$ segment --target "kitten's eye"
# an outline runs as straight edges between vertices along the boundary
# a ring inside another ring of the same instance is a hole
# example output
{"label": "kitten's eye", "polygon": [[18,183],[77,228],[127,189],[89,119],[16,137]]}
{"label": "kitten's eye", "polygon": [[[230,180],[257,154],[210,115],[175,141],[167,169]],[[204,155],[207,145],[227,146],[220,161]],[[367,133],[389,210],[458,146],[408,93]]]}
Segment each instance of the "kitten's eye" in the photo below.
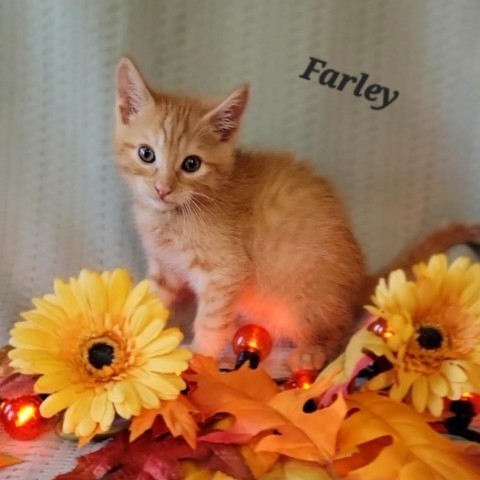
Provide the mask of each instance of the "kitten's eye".
{"label": "kitten's eye", "polygon": [[155,153],[153,149],[147,145],[141,145],[138,150],[138,155],[141,160],[146,163],[150,164],[154,162],[156,158]]}
{"label": "kitten's eye", "polygon": [[201,165],[202,161],[198,156],[193,156],[193,155],[185,158],[183,162],[181,167],[184,171],[188,173],[192,173],[198,171]]}

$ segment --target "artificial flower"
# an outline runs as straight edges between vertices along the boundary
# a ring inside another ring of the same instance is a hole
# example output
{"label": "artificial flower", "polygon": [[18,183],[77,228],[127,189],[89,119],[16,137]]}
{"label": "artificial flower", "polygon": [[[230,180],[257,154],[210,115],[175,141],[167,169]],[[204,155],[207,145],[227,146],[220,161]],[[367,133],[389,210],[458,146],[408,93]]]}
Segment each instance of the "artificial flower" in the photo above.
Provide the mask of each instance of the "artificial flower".
{"label": "artificial flower", "polygon": [[368,388],[377,389],[391,386],[389,393],[390,397],[397,400],[410,399],[417,412],[429,411],[435,416],[440,416],[444,406],[444,397],[455,401],[465,393],[473,390],[480,391],[480,264],[472,264],[468,258],[459,258],[449,266],[445,255],[436,255],[426,264],[422,263],[413,268],[414,278],[409,281],[402,270],[397,270],[390,275],[388,282],[381,280],[372,299],[374,305],[366,308],[385,322],[383,349],[377,349],[376,354],[386,356],[394,368],[372,379]]}
{"label": "artificial flower", "polygon": [[32,300],[36,308],[21,315],[24,320],[16,323],[12,330],[10,343],[14,348],[9,354],[11,365],[23,373],[40,375],[35,385],[35,392],[49,395],[41,406],[41,415],[51,417],[64,409],[63,430],[65,434],[73,433],[85,441],[97,433],[108,431],[116,415],[128,419],[139,414],[142,409],[158,408],[162,401],[175,399],[186,385],[179,374],[187,368],[191,353],[178,347],[184,336],[178,328],[165,329],[168,312],[150,290],[150,284],[146,280],[134,286],[127,270],[118,269],[110,272],[99,273],[83,270],[77,278],[72,278],[66,283],[58,279],[54,282],[54,294]]}

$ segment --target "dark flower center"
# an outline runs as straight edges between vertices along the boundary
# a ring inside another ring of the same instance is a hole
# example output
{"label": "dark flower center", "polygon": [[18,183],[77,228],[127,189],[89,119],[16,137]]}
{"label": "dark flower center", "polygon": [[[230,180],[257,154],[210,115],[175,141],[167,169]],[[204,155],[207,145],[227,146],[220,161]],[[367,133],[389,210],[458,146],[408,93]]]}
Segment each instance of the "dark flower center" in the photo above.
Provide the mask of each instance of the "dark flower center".
{"label": "dark flower center", "polygon": [[419,345],[423,348],[427,350],[432,350],[437,349],[441,347],[443,341],[443,337],[442,332],[438,329],[434,327],[421,327],[418,331],[417,341]]}
{"label": "dark flower center", "polygon": [[94,344],[89,348],[88,353],[88,361],[93,367],[97,369],[101,369],[105,366],[111,366],[114,360],[115,352],[114,347],[106,343],[100,342]]}

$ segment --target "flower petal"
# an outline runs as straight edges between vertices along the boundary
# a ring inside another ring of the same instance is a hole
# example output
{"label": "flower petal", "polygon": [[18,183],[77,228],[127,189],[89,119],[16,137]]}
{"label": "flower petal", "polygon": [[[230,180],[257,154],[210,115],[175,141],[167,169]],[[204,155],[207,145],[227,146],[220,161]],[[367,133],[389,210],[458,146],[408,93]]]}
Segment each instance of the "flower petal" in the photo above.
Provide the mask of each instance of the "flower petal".
{"label": "flower petal", "polygon": [[109,311],[116,313],[121,311],[125,304],[125,302],[132,289],[132,282],[130,274],[124,269],[117,269],[112,272],[108,286],[108,303]]}
{"label": "flower petal", "polygon": [[82,388],[77,385],[71,385],[66,388],[58,392],[48,396],[42,403],[40,407],[40,412],[43,417],[47,418],[51,417],[70,406],[78,399],[79,392]]}
{"label": "flower petal", "polygon": [[102,421],[105,416],[107,408],[107,405],[109,402],[106,390],[105,392],[98,393],[92,400],[90,413],[91,419],[98,423],[102,422]]}
{"label": "flower petal", "polygon": [[145,280],[136,285],[136,286],[130,294],[127,299],[124,305],[122,310],[124,315],[126,319],[130,318],[134,311],[145,298],[148,294],[150,289],[150,282],[147,280]]}
{"label": "flower petal", "polygon": [[178,373],[188,369],[188,361],[193,355],[187,350],[183,349],[181,350],[177,350],[169,354],[151,358],[146,362],[145,368],[151,371],[161,373]]}
{"label": "flower petal", "polygon": [[44,329],[50,329],[55,330],[64,325],[63,320],[61,321],[53,316],[48,316],[42,313],[37,310],[30,310],[21,314],[21,316],[31,324]]}
{"label": "flower petal", "polygon": [[412,386],[412,403],[416,411],[420,413],[424,412],[427,405],[428,395],[429,395],[428,388],[428,383],[426,377],[420,375],[414,382]]}
{"label": "flower petal", "polygon": [[136,336],[135,340],[136,348],[140,350],[148,344],[157,337],[162,330],[164,323],[161,319],[153,319],[149,324],[140,334]]}
{"label": "flower petal", "polygon": [[117,413],[123,418],[127,420],[131,418],[135,414],[132,410],[130,405],[126,402],[122,402],[124,403],[115,403],[114,406]]}
{"label": "flower petal", "polygon": [[107,289],[100,275],[96,272],[90,272],[87,284],[87,289],[86,291],[89,305],[91,310],[96,313],[104,313],[107,309]]}
{"label": "flower petal", "polygon": [[432,415],[436,417],[440,417],[442,414],[444,408],[444,404],[443,397],[441,397],[430,391],[428,398],[427,408]]}
{"label": "flower petal", "polygon": [[54,280],[54,291],[65,311],[68,315],[73,316],[81,311],[81,308],[71,290],[70,286],[58,278]]}
{"label": "flower petal", "polygon": [[445,397],[448,393],[448,384],[444,377],[439,373],[434,373],[428,377],[429,388],[433,393],[439,397]]}
{"label": "flower petal", "polygon": [[75,298],[76,301],[79,306],[80,310],[85,313],[89,312],[89,306],[85,290],[78,279],[72,278],[69,283],[72,294]]}
{"label": "flower petal", "polygon": [[97,424],[90,416],[87,415],[82,418],[81,419],[76,429],[76,434],[80,437],[90,437],[94,432],[96,430]]}
{"label": "flower petal", "polygon": [[114,403],[120,403],[124,401],[125,399],[124,392],[125,391],[121,388],[120,383],[116,382],[107,390],[107,395],[109,400]]}
{"label": "flower petal", "polygon": [[151,320],[148,308],[144,305],[140,306],[141,307],[136,308],[129,320],[128,324],[130,328],[132,336],[137,336],[147,328]]}
{"label": "flower petal", "polygon": [[452,401],[458,400],[460,399],[464,392],[463,384],[459,384],[453,382],[449,384],[449,393],[447,397],[450,400],[454,400]]}
{"label": "flower petal", "polygon": [[132,380],[133,384],[133,388],[135,389],[140,399],[141,404],[143,408],[150,409],[154,409],[160,407],[160,400],[158,396],[154,392],[154,391],[147,387],[143,383],[136,381]]}
{"label": "flower petal", "polygon": [[22,322],[18,322],[10,332],[11,335],[10,344],[15,347],[20,348],[33,348],[41,350],[54,351],[58,351],[58,339],[53,337],[49,332],[31,326],[27,326]]}
{"label": "flower petal", "polygon": [[86,391],[81,394],[71,406],[66,409],[63,424],[63,432],[67,434],[74,433],[78,436],[82,436],[78,430],[79,425],[84,418],[89,416],[91,408],[91,403],[94,393],[90,391]]}
{"label": "flower petal", "polygon": [[133,387],[130,380],[119,381],[118,385],[119,389],[121,389],[123,393],[124,403],[127,403],[132,412],[133,416],[139,414],[141,409],[141,405],[140,400],[136,391]]}
{"label": "flower petal", "polygon": [[404,398],[410,389],[413,383],[420,375],[416,372],[405,372],[401,371],[397,372],[398,378],[397,382],[392,387],[390,391],[390,398],[395,400],[400,401]]}
{"label": "flower petal", "polygon": [[174,327],[165,330],[158,335],[151,341],[142,347],[142,353],[145,357],[156,356],[167,354],[175,350],[182,341],[184,337],[182,332],[178,329]]}
{"label": "flower petal", "polygon": [[181,390],[183,390],[186,386],[185,381],[180,377],[176,375],[160,374],[153,375],[144,375],[137,378],[146,386],[152,389],[158,395],[161,400],[169,400],[177,398]]}
{"label": "flower petal", "polygon": [[53,372],[42,376],[36,381],[34,388],[35,388],[35,392],[40,393],[48,394],[60,391],[65,389],[72,384],[70,373],[68,369],[63,368],[59,368],[57,371],[53,370]]}
{"label": "flower petal", "polygon": [[49,351],[41,350],[29,350],[22,348],[16,348],[8,351],[8,357],[13,360],[14,359],[21,359],[26,361],[30,363],[34,363],[38,362],[55,360],[57,356],[53,353]]}
{"label": "flower petal", "polygon": [[459,366],[453,362],[449,361],[445,361],[447,362],[443,362],[440,368],[441,373],[451,382],[463,382],[467,381],[467,375],[465,371]]}
{"label": "flower petal", "polygon": [[395,381],[395,373],[393,369],[386,371],[381,373],[375,376],[368,382],[366,386],[368,390],[380,390],[387,387],[391,386]]}
{"label": "flower petal", "polygon": [[45,298],[35,298],[31,301],[35,306],[40,314],[52,319],[56,322],[60,324],[65,324],[66,316],[65,310],[61,307],[53,303]]}
{"label": "flower petal", "polygon": [[103,432],[105,432],[109,430],[114,421],[115,417],[115,411],[114,407],[112,403],[108,401],[106,404],[106,408],[103,416],[101,420],[100,421],[100,427]]}

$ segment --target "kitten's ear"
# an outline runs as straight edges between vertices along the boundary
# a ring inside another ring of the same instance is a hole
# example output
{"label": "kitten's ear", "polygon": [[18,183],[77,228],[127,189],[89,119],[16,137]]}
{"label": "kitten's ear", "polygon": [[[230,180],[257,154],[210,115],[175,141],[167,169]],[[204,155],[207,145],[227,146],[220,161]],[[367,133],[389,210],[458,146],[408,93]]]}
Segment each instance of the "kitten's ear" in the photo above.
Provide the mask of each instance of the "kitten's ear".
{"label": "kitten's ear", "polygon": [[118,64],[116,74],[116,87],[117,117],[120,122],[124,124],[128,124],[136,116],[147,106],[154,102],[152,95],[140,72],[131,60],[127,57],[123,57]]}
{"label": "kitten's ear", "polygon": [[210,124],[215,134],[217,134],[222,142],[228,141],[236,132],[240,125],[240,121],[247,104],[249,95],[249,85],[244,85],[236,90],[225,100],[206,115],[206,119]]}

